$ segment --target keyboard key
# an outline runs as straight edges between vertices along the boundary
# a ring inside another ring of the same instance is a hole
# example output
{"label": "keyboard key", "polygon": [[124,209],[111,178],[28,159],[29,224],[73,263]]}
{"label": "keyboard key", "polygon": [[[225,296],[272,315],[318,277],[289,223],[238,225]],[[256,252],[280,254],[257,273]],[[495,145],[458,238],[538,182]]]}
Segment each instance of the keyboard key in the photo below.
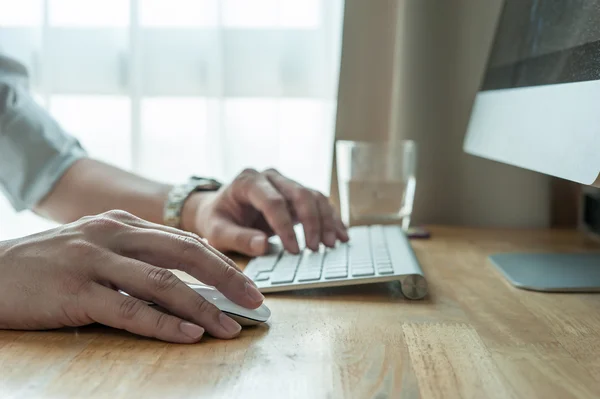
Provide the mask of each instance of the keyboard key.
{"label": "keyboard key", "polygon": [[330,272],[326,271],[324,275],[325,279],[332,279],[345,278],[349,275],[348,274],[346,270],[342,270],[340,271],[334,271]]}
{"label": "keyboard key", "polygon": [[376,265],[379,268],[391,268],[392,266],[392,262],[390,261],[387,261],[383,262],[377,262]]}
{"label": "keyboard key", "polygon": [[274,268],[279,256],[277,256],[269,255],[258,259],[256,266],[256,272],[272,271]]}
{"label": "keyboard key", "polygon": [[354,267],[351,269],[352,271],[359,270],[376,270],[371,266],[362,266],[360,267]]}
{"label": "keyboard key", "polygon": [[284,252],[281,257],[274,271],[271,276],[271,284],[281,284],[290,283],[294,281],[295,276],[298,265],[301,260],[301,256],[290,254],[292,253]]}
{"label": "keyboard key", "polygon": [[294,281],[294,274],[296,273],[288,273],[286,274],[280,274],[274,275],[271,279],[271,283],[274,284],[279,284],[290,283]]}
{"label": "keyboard key", "polygon": [[352,275],[353,277],[372,276],[375,274],[373,269],[358,269],[352,271]]}
{"label": "keyboard key", "polygon": [[257,282],[261,281],[265,281],[269,280],[271,273],[269,272],[260,272],[253,280]]}
{"label": "keyboard key", "polygon": [[378,269],[378,273],[382,275],[389,275],[394,273],[393,269],[389,268],[387,269]]}
{"label": "keyboard key", "polygon": [[324,270],[323,273],[326,277],[328,275],[332,275],[343,274],[348,275],[348,270],[346,269],[332,269],[334,270],[327,269],[329,270]]}
{"label": "keyboard key", "polygon": [[370,261],[372,260],[368,260],[356,261],[352,259],[350,263],[352,266],[353,267],[362,267],[366,266],[371,267],[373,266],[373,262]]}
{"label": "keyboard key", "polygon": [[322,270],[324,253],[321,249],[319,252],[314,252],[308,249],[304,251],[304,252],[298,268],[299,272],[305,270]]}
{"label": "keyboard key", "polygon": [[297,280],[300,282],[317,281],[321,279],[321,275],[320,271],[317,273],[306,274],[298,275],[298,276]]}

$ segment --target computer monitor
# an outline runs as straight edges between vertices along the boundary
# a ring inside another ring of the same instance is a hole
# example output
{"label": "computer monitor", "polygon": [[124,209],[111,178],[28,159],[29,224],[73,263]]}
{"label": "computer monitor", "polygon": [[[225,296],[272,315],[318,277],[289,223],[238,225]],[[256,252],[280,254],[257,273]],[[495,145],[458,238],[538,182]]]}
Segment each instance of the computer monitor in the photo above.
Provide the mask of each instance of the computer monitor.
{"label": "computer monitor", "polygon": [[[588,185],[600,185],[600,0],[505,0],[498,22],[495,36],[481,87],[476,96],[464,145],[467,153]],[[537,290],[576,291],[600,291],[600,254],[571,255],[529,254],[502,254],[491,257],[494,264],[515,286]]]}
{"label": "computer monitor", "polygon": [[476,97],[464,147],[468,153],[488,158],[588,185],[599,184],[600,166],[600,0],[505,0],[481,88]]}

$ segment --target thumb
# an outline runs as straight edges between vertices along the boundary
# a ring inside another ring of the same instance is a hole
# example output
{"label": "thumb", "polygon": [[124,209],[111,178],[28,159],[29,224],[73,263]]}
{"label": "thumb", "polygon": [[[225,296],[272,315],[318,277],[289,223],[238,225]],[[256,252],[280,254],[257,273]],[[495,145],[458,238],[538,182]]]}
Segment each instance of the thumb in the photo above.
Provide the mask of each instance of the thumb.
{"label": "thumb", "polygon": [[267,250],[268,246],[267,237],[265,233],[259,230],[249,228],[240,226],[228,221],[219,221],[220,226],[214,230],[217,234],[209,240],[215,247],[233,251],[250,256],[259,256],[264,254]]}

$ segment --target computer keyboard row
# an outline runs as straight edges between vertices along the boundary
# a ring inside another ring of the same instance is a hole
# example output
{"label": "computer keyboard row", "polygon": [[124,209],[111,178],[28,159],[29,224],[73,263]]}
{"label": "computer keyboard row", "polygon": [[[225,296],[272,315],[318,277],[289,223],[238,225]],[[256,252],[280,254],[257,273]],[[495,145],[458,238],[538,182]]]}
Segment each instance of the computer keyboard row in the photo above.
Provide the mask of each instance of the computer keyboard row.
{"label": "computer keyboard row", "polygon": [[245,272],[250,277],[261,287],[266,285],[273,286],[295,284],[301,284],[349,279],[371,278],[389,276],[404,272],[408,273],[421,272],[419,267],[410,250],[408,241],[400,229],[395,226],[362,226],[349,229],[350,243],[339,243],[333,248],[320,247],[319,251],[312,251],[306,248],[299,255],[295,255],[281,249],[277,250],[273,253],[256,258],[250,262]]}

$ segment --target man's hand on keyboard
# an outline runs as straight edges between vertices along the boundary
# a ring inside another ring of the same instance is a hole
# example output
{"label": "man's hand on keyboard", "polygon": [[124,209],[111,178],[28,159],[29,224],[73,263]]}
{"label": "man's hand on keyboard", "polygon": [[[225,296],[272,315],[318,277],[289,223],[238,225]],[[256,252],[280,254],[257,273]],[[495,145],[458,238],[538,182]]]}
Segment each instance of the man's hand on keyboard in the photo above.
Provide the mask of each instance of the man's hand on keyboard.
{"label": "man's hand on keyboard", "polygon": [[253,256],[263,255],[268,247],[267,237],[275,234],[279,236],[286,250],[292,253],[299,253],[299,247],[293,227],[297,222],[303,225],[307,247],[317,251],[320,242],[332,248],[337,240],[348,241],[347,230],[329,201],[323,194],[305,187],[283,176],[275,170],[271,169],[261,173],[247,168],[231,184],[214,193],[196,193],[189,198],[184,207],[182,218],[183,228],[195,232],[208,239],[213,246],[222,251],[234,251]]}

